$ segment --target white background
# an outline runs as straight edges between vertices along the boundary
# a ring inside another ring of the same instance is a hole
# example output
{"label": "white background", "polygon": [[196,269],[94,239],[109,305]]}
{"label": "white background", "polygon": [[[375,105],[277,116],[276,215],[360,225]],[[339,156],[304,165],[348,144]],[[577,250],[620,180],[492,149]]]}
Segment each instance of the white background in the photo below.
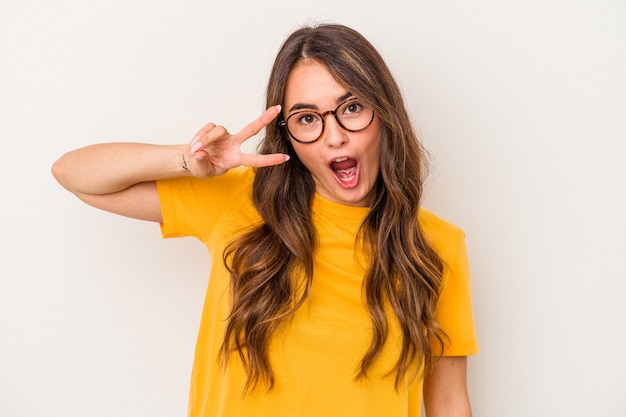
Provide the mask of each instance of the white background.
{"label": "white background", "polygon": [[235,132],[262,112],[265,84],[275,52],[287,34],[304,23],[339,22],[356,28],[378,47],[400,83],[412,116],[434,158],[426,206],[465,229],[472,264],[474,301],[481,354],[470,359],[469,381],[475,416],[625,416],[626,288],[626,4],[621,0],[352,1],[202,1],[128,0],[86,1],[0,0],[0,175],[2,225],[0,275],[0,416],[185,416],[192,355],[209,265],[203,246],[193,239],[161,240],[158,226],[118,217],[86,207],[55,183],[48,170],[56,158],[66,151],[95,142],[126,140],[162,143],[186,143],[203,123],[214,120]]}

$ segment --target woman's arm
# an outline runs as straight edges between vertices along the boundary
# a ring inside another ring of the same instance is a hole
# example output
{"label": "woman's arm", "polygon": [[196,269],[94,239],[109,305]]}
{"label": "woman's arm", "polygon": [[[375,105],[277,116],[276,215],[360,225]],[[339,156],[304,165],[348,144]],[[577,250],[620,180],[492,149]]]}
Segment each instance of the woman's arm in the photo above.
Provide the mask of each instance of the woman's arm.
{"label": "woman's arm", "polygon": [[427,417],[471,417],[472,413],[468,394],[466,381],[467,367],[467,357],[463,356],[444,356],[439,359],[433,370],[424,380],[424,404]]}
{"label": "woman's arm", "polygon": [[223,127],[210,123],[200,129],[189,144],[179,145],[157,145],[133,143],[112,143],[93,145],[68,152],[53,164],[52,173],[59,183],[87,204],[115,213],[135,218],[158,222],[162,221],[159,201],[156,189],[156,180],[187,175],[199,177],[208,177],[222,174],[234,167],[244,165],[256,167],[273,165],[285,162],[289,158],[282,154],[263,155],[245,154],[241,152],[240,147],[243,142],[256,134],[279,114],[280,106],[274,106],[266,111],[237,134],[232,135]]}
{"label": "woman's arm", "polygon": [[167,146],[131,143],[108,143],[89,146],[72,151],[64,155],[53,164],[52,173],[60,184],[86,203],[98,208],[130,217],[157,222],[161,221],[160,205],[158,199],[155,180],[189,174],[181,166],[185,146]]}

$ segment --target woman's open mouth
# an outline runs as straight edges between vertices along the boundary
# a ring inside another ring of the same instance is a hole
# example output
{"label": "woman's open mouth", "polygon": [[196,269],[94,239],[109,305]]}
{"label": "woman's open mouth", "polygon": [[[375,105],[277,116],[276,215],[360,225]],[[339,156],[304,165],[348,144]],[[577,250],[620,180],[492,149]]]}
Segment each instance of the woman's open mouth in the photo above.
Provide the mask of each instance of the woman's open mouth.
{"label": "woman's open mouth", "polygon": [[355,159],[346,157],[342,157],[333,160],[330,165],[331,170],[341,186],[347,188],[351,188],[355,186],[358,181],[358,163]]}

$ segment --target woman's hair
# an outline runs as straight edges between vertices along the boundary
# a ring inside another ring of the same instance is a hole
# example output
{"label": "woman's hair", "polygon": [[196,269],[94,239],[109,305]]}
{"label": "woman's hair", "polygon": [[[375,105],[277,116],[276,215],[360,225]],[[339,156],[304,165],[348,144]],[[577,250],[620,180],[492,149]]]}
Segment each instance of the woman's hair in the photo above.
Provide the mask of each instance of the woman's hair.
{"label": "woman's hair", "polygon": [[[434,352],[431,345],[434,340],[443,348],[445,334],[436,322],[435,313],[443,271],[442,261],[430,245],[417,220],[425,171],[425,153],[411,124],[398,87],[382,58],[373,46],[356,31],[341,25],[324,24],[314,27],[304,27],[291,34],[280,49],[271,72],[267,93],[267,107],[283,103],[287,79],[294,66],[306,58],[324,65],[338,83],[351,93],[371,105],[381,122],[381,168],[377,179],[375,199],[361,227],[356,247],[363,246],[370,262],[363,283],[366,304],[372,321],[372,340],[362,359],[356,378],[364,377],[381,352],[389,331],[389,319],[385,312],[392,311],[400,325],[402,337],[401,353],[389,374],[394,374],[397,390],[405,377],[414,378],[420,371],[429,372],[435,359],[441,352]],[[313,273],[313,254],[317,239],[312,219],[311,208],[315,187],[311,175],[297,156],[284,129],[275,120],[267,126],[265,136],[259,146],[259,153],[289,153],[290,162],[257,170],[253,187],[253,201],[263,221],[230,243],[224,254],[224,261],[232,276],[232,305],[220,354],[225,365],[231,353],[238,353],[247,370],[246,392],[262,381],[272,388],[275,378],[267,355],[271,337],[281,325],[285,324],[306,300],[310,290]]]}

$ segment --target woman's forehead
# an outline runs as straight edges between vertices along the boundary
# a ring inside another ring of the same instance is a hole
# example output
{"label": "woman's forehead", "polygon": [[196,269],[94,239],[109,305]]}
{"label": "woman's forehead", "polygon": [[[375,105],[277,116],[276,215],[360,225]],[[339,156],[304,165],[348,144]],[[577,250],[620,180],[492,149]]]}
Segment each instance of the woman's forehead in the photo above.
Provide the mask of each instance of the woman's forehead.
{"label": "woman's forehead", "polygon": [[332,75],[326,66],[314,60],[307,59],[299,62],[294,67],[288,77],[285,90],[284,107],[288,110],[294,107],[320,109],[325,108],[329,106],[333,107],[351,95]]}

